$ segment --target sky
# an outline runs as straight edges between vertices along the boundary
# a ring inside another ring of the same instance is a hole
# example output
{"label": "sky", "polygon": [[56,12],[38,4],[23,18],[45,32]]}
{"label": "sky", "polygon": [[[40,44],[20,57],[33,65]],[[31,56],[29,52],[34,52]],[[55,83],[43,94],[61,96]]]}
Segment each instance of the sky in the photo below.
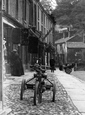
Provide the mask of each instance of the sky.
{"label": "sky", "polygon": [[[55,8],[57,4],[56,5],[56,0],[46,0],[48,1],[52,4],[52,8],[55,9]],[[43,0],[39,0],[41,1]]]}
{"label": "sky", "polygon": [[51,3],[54,10],[55,8],[57,4],[56,5],[56,0],[50,0],[48,0],[52,2]]}

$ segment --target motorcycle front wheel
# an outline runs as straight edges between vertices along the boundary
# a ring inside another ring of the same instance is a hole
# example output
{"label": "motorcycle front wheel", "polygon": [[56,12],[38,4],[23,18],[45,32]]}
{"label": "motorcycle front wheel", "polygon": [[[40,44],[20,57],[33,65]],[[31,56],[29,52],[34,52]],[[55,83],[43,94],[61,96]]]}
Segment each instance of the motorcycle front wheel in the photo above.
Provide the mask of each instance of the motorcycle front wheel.
{"label": "motorcycle front wheel", "polygon": [[42,101],[42,95],[41,88],[38,80],[35,84],[34,93],[34,105],[37,105],[37,103],[41,103]]}

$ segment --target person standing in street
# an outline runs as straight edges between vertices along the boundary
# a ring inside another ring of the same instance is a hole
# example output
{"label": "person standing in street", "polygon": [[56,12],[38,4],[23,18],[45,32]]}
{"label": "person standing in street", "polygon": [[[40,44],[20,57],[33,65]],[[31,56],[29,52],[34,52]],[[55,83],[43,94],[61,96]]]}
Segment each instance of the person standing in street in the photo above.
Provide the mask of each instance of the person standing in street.
{"label": "person standing in street", "polygon": [[19,76],[24,75],[24,71],[23,67],[22,62],[18,54],[16,49],[14,49],[10,54],[9,58],[11,71],[11,75],[14,76]]}
{"label": "person standing in street", "polygon": [[63,62],[61,58],[59,61],[59,70],[62,71],[63,71]]}
{"label": "person standing in street", "polygon": [[54,72],[55,68],[55,61],[53,57],[50,59],[50,64],[51,72]]}

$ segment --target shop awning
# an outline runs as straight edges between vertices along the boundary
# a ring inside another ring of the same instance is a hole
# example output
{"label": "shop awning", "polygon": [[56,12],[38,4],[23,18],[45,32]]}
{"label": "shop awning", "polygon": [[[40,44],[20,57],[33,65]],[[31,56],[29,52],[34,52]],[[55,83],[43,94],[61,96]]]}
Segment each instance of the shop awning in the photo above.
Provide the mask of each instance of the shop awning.
{"label": "shop awning", "polygon": [[23,24],[22,24],[19,22],[13,17],[9,14],[3,11],[3,15],[2,13],[4,19],[8,20],[6,21],[9,22],[14,26],[18,27],[19,28],[23,28],[24,27]]}
{"label": "shop awning", "polygon": [[11,23],[3,17],[2,20],[2,22],[14,28],[16,28],[16,26]]}
{"label": "shop awning", "polygon": [[62,38],[56,41],[55,40],[55,44],[59,44],[64,43],[73,38],[75,36],[71,36],[73,37]]}

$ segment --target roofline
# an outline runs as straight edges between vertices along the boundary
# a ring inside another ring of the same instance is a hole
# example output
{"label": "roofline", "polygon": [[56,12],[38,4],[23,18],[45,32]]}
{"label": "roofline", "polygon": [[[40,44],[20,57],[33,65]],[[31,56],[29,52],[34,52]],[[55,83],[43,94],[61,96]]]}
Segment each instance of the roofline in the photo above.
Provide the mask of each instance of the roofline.
{"label": "roofline", "polygon": [[40,2],[38,2],[39,5],[48,17],[49,19],[50,17],[50,19],[53,23],[54,25],[54,22],[52,18],[51,19],[51,14],[48,14],[46,10],[45,10]]}
{"label": "roofline", "polygon": [[[83,32],[83,31],[78,32],[74,36],[71,36],[71,37],[61,38],[61,39],[55,41],[55,44],[61,44],[61,43],[64,43],[71,39],[77,35]],[[64,39],[65,41],[60,41],[60,40],[63,40]],[[58,43],[56,43],[57,41],[59,41]],[[68,39],[67,38],[68,38]],[[67,40],[66,40],[67,39]]]}
{"label": "roofline", "polygon": [[[64,43],[76,36],[76,35],[69,37],[59,39],[59,40],[62,40],[63,39],[64,41],[61,41],[62,42],[56,43],[58,40],[55,41],[55,44],[61,44],[61,43]],[[68,39],[67,38],[68,38]],[[67,40],[66,39],[67,39]]]}

